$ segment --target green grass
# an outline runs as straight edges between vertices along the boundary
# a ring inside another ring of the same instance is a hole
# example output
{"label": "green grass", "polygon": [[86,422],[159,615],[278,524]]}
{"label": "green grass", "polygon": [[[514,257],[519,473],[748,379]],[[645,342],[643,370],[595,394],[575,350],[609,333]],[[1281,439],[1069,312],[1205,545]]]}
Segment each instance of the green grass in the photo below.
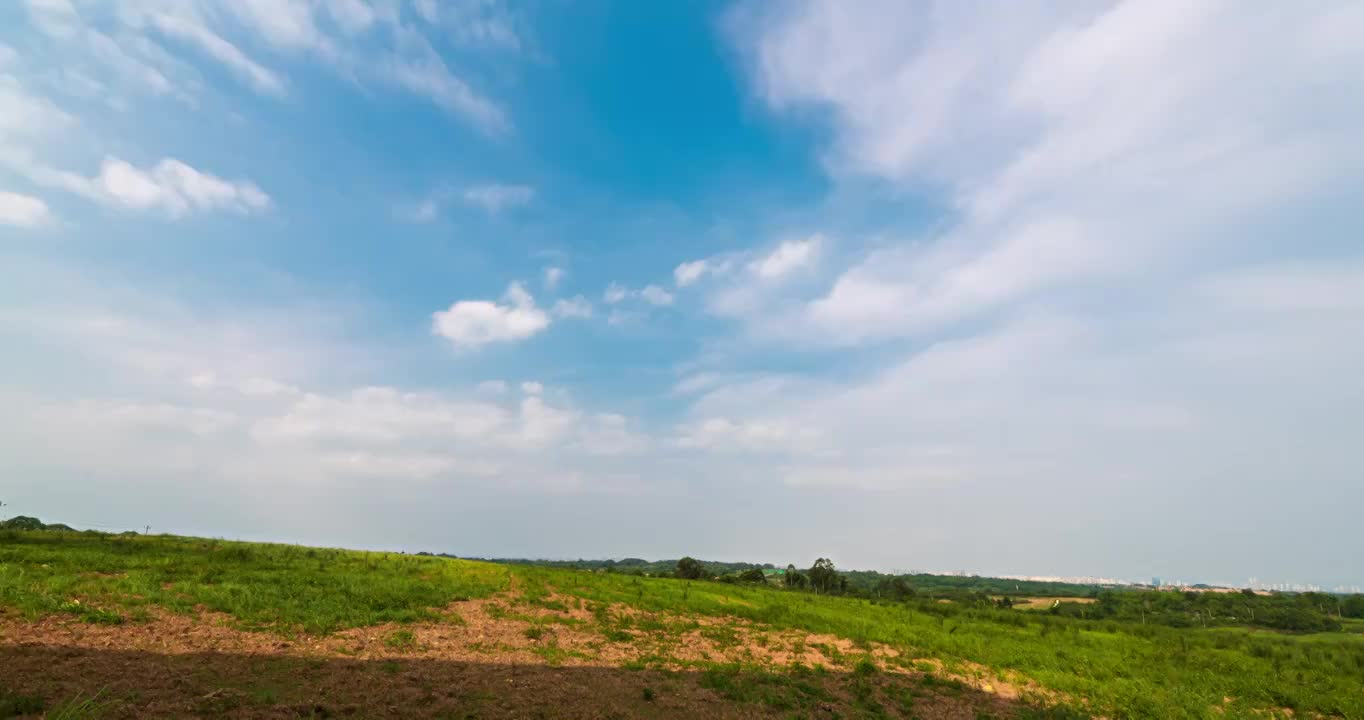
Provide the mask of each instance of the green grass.
{"label": "green grass", "polygon": [[84,533],[0,531],[0,605],[17,608],[31,615],[71,612],[90,622],[115,623],[133,619],[150,605],[186,614],[198,606],[231,615],[245,627],[323,633],[386,622],[408,622],[436,618],[438,610],[455,600],[486,596],[509,587],[506,567],[437,558],[163,536],[115,536]]}
{"label": "green grass", "polygon": [[[873,643],[900,651],[902,664],[912,668],[917,657],[939,659],[950,672],[972,675],[982,665],[992,674],[1013,674],[1070,700],[1069,705],[1037,711],[1036,717],[1072,718],[1090,712],[1116,718],[1206,718],[1265,717],[1265,711],[1292,710],[1297,716],[1364,718],[1364,640],[1358,623],[1346,623],[1346,632],[1299,635],[1233,628],[1183,629],[935,603],[899,604],[789,592],[773,587],[637,577],[554,568],[514,567],[446,559],[171,537],[110,536],[82,533],[0,531],[0,604],[33,615],[68,613],[90,622],[137,622],[155,608],[188,613],[198,606],[228,614],[243,627],[280,632],[322,633],[385,622],[458,621],[439,612],[454,599],[487,596],[510,587],[513,574],[521,597],[492,611],[511,620],[532,620],[538,653],[552,665],[577,655],[556,643],[548,624],[582,622],[568,618],[534,618],[521,612],[531,606],[556,613],[585,608],[605,642],[669,642],[696,628],[721,648],[744,640],[731,626],[696,623],[703,616],[752,621],[760,632],[790,629],[850,639],[859,649],[842,655],[838,670],[850,674],[856,711],[868,717],[915,704],[910,690],[891,695],[876,689],[886,678],[866,656]],[[800,673],[716,662],[695,662],[705,684],[724,697],[798,713],[819,701],[821,684]],[[962,693],[959,682],[926,676],[934,693]],[[663,655],[630,662],[628,669],[666,666],[666,649]],[[413,634],[400,630],[388,637],[390,648],[407,649]],[[611,609],[617,604],[660,614],[630,617]],[[0,706],[29,700],[0,696]]]}
{"label": "green grass", "polygon": [[416,642],[414,634],[408,630],[398,630],[388,635],[385,639],[385,645],[391,649],[399,651],[407,651],[415,648]]}
{"label": "green grass", "polygon": [[1052,617],[1048,615],[1004,610],[970,609],[934,603],[922,605],[877,604],[861,599],[812,595],[752,586],[647,578],[546,568],[518,567],[513,570],[522,584],[554,587],[562,594],[579,597],[598,608],[617,602],[649,611],[742,618],[776,628],[791,628],[887,645],[911,656],[977,663],[997,671],[1012,672],[1071,698],[1093,712],[1123,718],[1205,718],[1221,707],[1219,717],[1255,716],[1258,711],[1289,709],[1299,713],[1364,719],[1364,638],[1346,633],[1295,635],[1227,629],[1181,629]]}
{"label": "green grass", "polygon": [[57,705],[47,712],[44,717],[48,720],[90,720],[101,717],[109,703],[100,699],[103,692],[97,692],[89,696],[79,694]]}

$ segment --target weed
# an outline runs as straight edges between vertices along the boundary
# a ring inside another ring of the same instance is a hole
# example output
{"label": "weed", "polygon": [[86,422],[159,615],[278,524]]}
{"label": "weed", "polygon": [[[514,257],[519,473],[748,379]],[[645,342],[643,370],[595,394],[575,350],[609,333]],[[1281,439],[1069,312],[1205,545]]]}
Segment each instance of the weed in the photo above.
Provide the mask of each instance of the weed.
{"label": "weed", "polygon": [[384,640],[385,645],[389,648],[398,651],[407,651],[413,649],[417,643],[414,634],[409,630],[404,629],[392,632]]}
{"label": "weed", "polygon": [[625,643],[633,641],[634,637],[630,632],[614,628],[603,628],[603,634],[609,642],[618,643]]}
{"label": "weed", "polygon": [[49,720],[84,720],[98,718],[107,708],[111,703],[99,700],[103,693],[102,689],[87,697],[82,692],[55,706],[44,716]]}
{"label": "weed", "polygon": [[865,677],[873,675],[878,672],[878,668],[875,662],[869,654],[860,659],[856,664],[854,668],[854,673],[858,676]]}

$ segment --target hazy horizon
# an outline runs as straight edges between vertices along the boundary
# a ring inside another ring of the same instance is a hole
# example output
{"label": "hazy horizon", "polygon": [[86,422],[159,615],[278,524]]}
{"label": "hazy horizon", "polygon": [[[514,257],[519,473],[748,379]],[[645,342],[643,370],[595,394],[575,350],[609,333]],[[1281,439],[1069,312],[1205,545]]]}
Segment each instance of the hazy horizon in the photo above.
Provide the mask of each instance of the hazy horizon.
{"label": "hazy horizon", "polygon": [[2,512],[68,523],[286,542],[485,556],[674,557],[808,563],[821,556],[852,569],[928,568],[1011,574],[1363,585],[1364,262],[1358,189],[1364,181],[1364,5],[1341,1],[1308,6],[1093,1],[1055,4],[756,2],[542,4],[512,3],[31,0],[0,6],[0,464]]}

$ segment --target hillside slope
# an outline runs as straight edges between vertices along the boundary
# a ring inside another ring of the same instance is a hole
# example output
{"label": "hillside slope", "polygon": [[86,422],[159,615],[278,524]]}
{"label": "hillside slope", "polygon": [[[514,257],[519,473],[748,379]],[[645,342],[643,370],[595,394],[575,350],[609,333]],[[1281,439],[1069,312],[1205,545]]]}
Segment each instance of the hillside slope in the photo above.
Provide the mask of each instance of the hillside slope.
{"label": "hillside slope", "polygon": [[1094,713],[1112,717],[1264,717],[1267,712],[1363,718],[1364,637],[1352,633],[1289,635],[1099,623],[1019,610],[979,610],[946,603],[890,603],[790,592],[771,588],[482,563],[449,559],[171,537],[111,536],[86,533],[0,531],[0,663],[11,669],[0,682],[0,709],[25,710],[92,698],[107,717],[225,716],[498,717],[1069,717]]}

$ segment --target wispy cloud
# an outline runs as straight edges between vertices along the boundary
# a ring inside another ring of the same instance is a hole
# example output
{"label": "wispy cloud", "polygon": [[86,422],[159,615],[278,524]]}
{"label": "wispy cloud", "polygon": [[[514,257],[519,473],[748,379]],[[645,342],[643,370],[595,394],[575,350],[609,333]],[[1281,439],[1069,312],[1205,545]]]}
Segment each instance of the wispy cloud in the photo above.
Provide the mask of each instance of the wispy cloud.
{"label": "wispy cloud", "polygon": [[555,302],[552,312],[556,316],[562,318],[588,318],[592,316],[593,312],[592,304],[581,294],[572,298],[560,299]]}
{"label": "wispy cloud", "polygon": [[529,204],[534,199],[535,193],[534,188],[524,185],[490,183],[468,187],[463,191],[462,196],[465,202],[493,214]]}
{"label": "wispy cloud", "polygon": [[543,283],[546,290],[551,291],[555,290],[567,272],[563,268],[556,266],[550,266],[543,269]]}
{"label": "wispy cloud", "polygon": [[236,46],[211,30],[196,18],[187,14],[152,13],[147,19],[150,24],[165,35],[186,41],[196,46],[207,55],[222,64],[256,90],[270,95],[283,95],[286,91],[286,83],[282,77],[249,57]]}
{"label": "wispy cloud", "polygon": [[193,212],[224,210],[247,214],[265,211],[272,205],[269,196],[252,182],[241,180],[227,180],[198,170],[176,159],[167,158],[144,170],[118,158],[108,157],[103,162],[97,176],[90,178],[74,173],[38,166],[25,167],[26,174],[36,183],[65,190],[102,203],[138,211],[159,210],[169,217],[178,218]]}
{"label": "wispy cloud", "polygon": [[674,295],[661,286],[650,284],[638,289],[633,289],[617,283],[611,283],[603,293],[603,301],[609,304],[618,304],[630,299],[638,299],[655,306],[665,306],[672,305],[675,299]]}

